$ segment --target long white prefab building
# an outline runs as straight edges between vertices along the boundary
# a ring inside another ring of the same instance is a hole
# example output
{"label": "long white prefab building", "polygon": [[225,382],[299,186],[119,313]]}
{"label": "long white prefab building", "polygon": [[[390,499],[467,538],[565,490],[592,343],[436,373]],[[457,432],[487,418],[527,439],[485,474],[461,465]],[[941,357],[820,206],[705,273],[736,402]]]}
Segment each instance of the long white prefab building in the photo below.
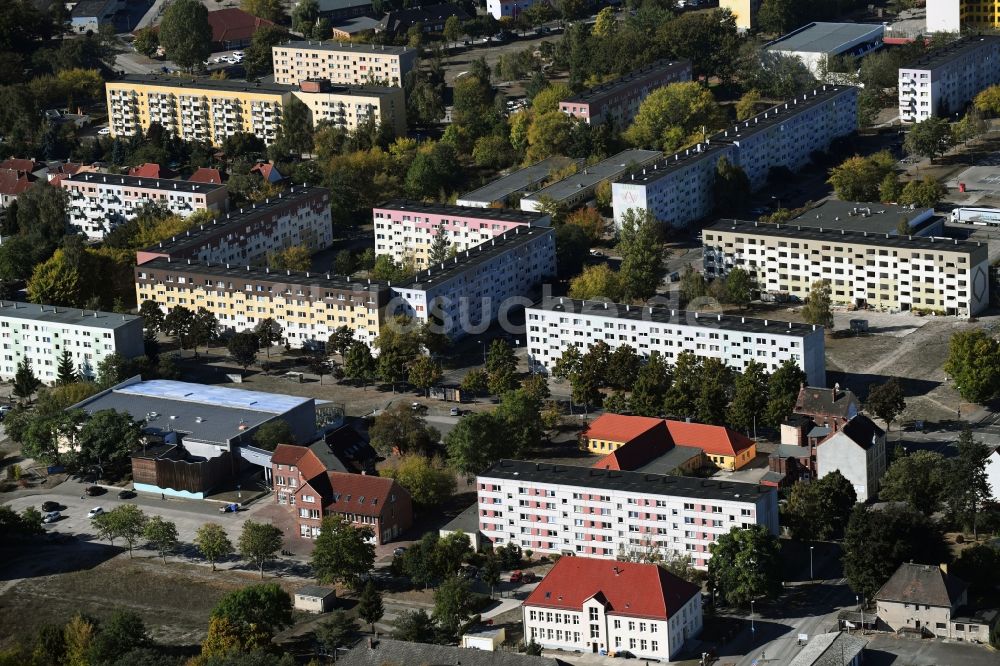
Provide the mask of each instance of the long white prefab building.
{"label": "long white prefab building", "polygon": [[898,93],[900,118],[904,122],[919,122],[933,116],[946,116],[959,111],[981,91],[1000,82],[1000,35],[974,35],[965,37],[937,49],[899,69]]}
{"label": "long white prefab building", "polygon": [[674,310],[660,306],[636,306],[595,301],[583,301],[567,298],[549,298],[525,310],[530,368],[549,372],[568,347],[575,346],[583,353],[599,341],[608,344],[612,350],[628,345],[645,358],[656,351],[671,366],[681,352],[689,352],[703,358],[718,358],[734,369],[741,372],[751,360],[762,364],[770,374],[789,359],[806,374],[809,385],[825,386],[824,329],[819,326],[712,313]]}
{"label": "long white prefab building", "polygon": [[125,358],[132,358],[144,354],[142,318],[132,315],[10,301],[0,301],[0,340],[3,346],[3,357],[0,363],[0,379],[9,380],[15,376],[18,364],[24,359],[28,360],[36,377],[47,385],[56,382],[58,364],[64,351],[69,351],[76,371],[82,377],[94,379],[99,362],[115,352]]}
{"label": "long white prefab building", "polygon": [[717,165],[722,156],[744,170],[754,191],[764,186],[772,170],[780,167],[794,171],[806,165],[814,152],[827,150],[833,140],[853,133],[857,128],[857,88],[849,86],[826,85],[796,97],[725,129],[696,146],[648,165],[612,185],[614,216],[618,223],[627,210],[634,208],[649,210],[657,219],[678,228],[711,214],[714,203],[713,188]]}
{"label": "long white prefab building", "polygon": [[711,479],[610,470],[503,459],[477,477],[479,531],[497,547],[511,542],[539,553],[556,553],[614,560],[618,555],[632,553],[689,556],[694,567],[705,569],[711,556],[709,546],[732,529],[761,525],[777,536],[779,526],[776,489],[758,485]]}

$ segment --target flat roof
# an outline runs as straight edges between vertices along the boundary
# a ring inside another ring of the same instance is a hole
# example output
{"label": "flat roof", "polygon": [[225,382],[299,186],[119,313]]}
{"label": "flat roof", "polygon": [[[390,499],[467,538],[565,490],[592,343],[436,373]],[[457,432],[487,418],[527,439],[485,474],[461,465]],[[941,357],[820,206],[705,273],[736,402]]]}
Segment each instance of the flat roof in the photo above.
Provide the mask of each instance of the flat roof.
{"label": "flat roof", "polygon": [[645,77],[655,72],[682,68],[691,66],[691,62],[687,60],[680,60],[674,61],[667,59],[661,59],[634,70],[614,80],[592,87],[580,94],[562,101],[562,103],[592,103],[596,101],[616,94],[620,88],[628,86],[637,80]]}
{"label": "flat roof", "polygon": [[629,165],[641,166],[662,156],[662,152],[639,149],[629,149],[621,152],[611,157],[589,166],[578,172],[537,191],[522,200],[536,200],[540,197],[545,196],[550,197],[557,202],[567,199],[582,189],[593,187],[602,181],[615,178],[625,172]]}
{"label": "flat roof", "polygon": [[408,211],[432,215],[447,215],[532,224],[550,216],[541,213],[505,208],[485,208],[428,203],[419,201],[399,198],[388,200],[374,207],[374,210]]}
{"label": "flat roof", "polygon": [[729,219],[719,221],[705,228],[703,232],[718,231],[738,232],[750,235],[786,238],[794,240],[815,240],[917,250],[930,250],[956,252],[971,254],[981,250],[985,253],[987,247],[978,241],[967,241],[949,238],[940,238],[916,236],[901,236],[821,228],[811,228],[790,224],[773,224]]}
{"label": "flat roof", "polygon": [[726,153],[732,146],[727,143],[709,143],[700,143],[685,150],[655,161],[645,167],[642,171],[631,174],[629,179],[621,182],[628,184],[648,184],[666,176],[673,172],[678,171],[701,160],[720,157],[719,153]]}
{"label": "flat roof", "polygon": [[330,29],[354,35],[361,32],[372,31],[380,25],[379,20],[366,16],[360,16],[343,20],[332,25]]}
{"label": "flat roof", "polygon": [[831,22],[813,22],[780,37],[766,45],[765,50],[822,53],[836,55],[853,46],[856,41],[875,33],[884,34],[884,26],[879,24],[836,23]]}
{"label": "flat roof", "polygon": [[657,322],[665,324],[697,326],[719,330],[730,330],[734,331],[805,337],[817,331],[822,331],[822,327],[814,325],[717,313],[679,310],[657,305],[630,305],[597,300],[580,300],[567,297],[551,297],[529,307],[529,309],[578,314],[584,316],[607,317],[632,320]]}
{"label": "flat roof", "polygon": [[206,77],[176,76],[165,74],[126,74],[108,82],[108,84],[123,84],[159,87],[172,87],[212,91],[283,94],[298,90],[298,86],[273,83],[273,79],[266,79],[256,82],[250,82],[242,80],[220,79],[213,79]]}
{"label": "flat roof", "polygon": [[167,190],[173,190],[206,194],[221,189],[225,189],[224,185],[217,183],[194,182],[186,180],[179,180],[155,178],[147,178],[135,176],[88,172],[79,172],[75,174],[64,176],[61,182],[74,182],[104,184],[127,187],[138,187]]}
{"label": "flat roof", "polygon": [[934,217],[934,209],[922,208],[913,208],[889,204],[862,202],[853,202],[830,199],[788,221],[788,224],[814,228],[843,229],[849,231],[887,234],[895,234],[900,220],[904,218],[910,223],[919,218],[923,218],[914,230],[926,226],[925,221]]}
{"label": "flat roof", "polygon": [[825,84],[811,91],[797,95],[750,118],[727,127],[710,138],[712,142],[735,143],[777,125],[784,123],[791,118],[823,104],[849,90],[857,90],[855,86]]}
{"label": "flat roof", "polygon": [[395,286],[402,288],[423,291],[431,288],[455,276],[475,268],[512,249],[530,243],[542,236],[555,233],[551,227],[533,226],[515,227],[515,228],[463,252],[459,252],[455,257],[445,262],[444,269],[437,265],[421,271],[412,278]]}
{"label": "flat roof", "polygon": [[312,400],[295,396],[267,393],[169,380],[129,381],[72,406],[90,414],[109,409],[128,412],[135,421],[146,421],[145,430],[161,434],[173,431],[184,433],[200,441],[224,443],[240,435],[243,431],[257,426]]}
{"label": "flat roof", "polygon": [[366,54],[400,55],[415,52],[413,48],[403,46],[385,45],[379,45],[364,43],[343,42],[332,40],[325,41],[317,40],[291,40],[274,45],[272,49],[285,47],[290,48],[339,52],[345,51]]}
{"label": "flat roof", "polygon": [[321,78],[322,83],[321,89],[315,92],[302,90],[299,86],[293,93],[307,96],[318,95],[361,96],[361,97],[392,96],[398,95],[400,88],[394,87],[371,85],[361,84],[363,85],[331,83]]}
{"label": "flat roof", "polygon": [[522,480],[530,482],[623,491],[651,495],[669,495],[710,500],[727,500],[753,502],[773,492],[774,490],[753,484],[711,479],[611,470],[605,470],[581,466],[573,466],[503,459],[479,475],[479,478],[496,478],[515,481]]}
{"label": "flat roof", "polygon": [[529,166],[516,170],[477,189],[459,196],[457,200],[477,201],[489,204],[498,201],[504,201],[511,195],[526,189],[545,180],[552,171],[562,169],[573,163],[581,165],[584,160],[558,156],[552,156]]}
{"label": "flat roof", "polygon": [[900,67],[902,69],[933,70],[954,60],[966,56],[991,42],[1000,44],[1000,35],[969,35],[942,46]]}
{"label": "flat roof", "polygon": [[464,510],[457,516],[450,521],[441,529],[448,532],[461,531],[466,534],[473,534],[479,531],[479,518],[478,503],[474,503]]}
{"label": "flat roof", "polygon": [[203,262],[187,259],[172,260],[168,258],[158,257],[137,266],[137,270],[153,269],[170,271],[178,273],[195,273],[238,280],[244,279],[283,284],[292,284],[313,287],[360,291],[375,289],[380,291],[388,288],[388,283],[321,272],[304,272],[285,270],[272,270],[251,266],[221,263]]}
{"label": "flat roof", "polygon": [[58,325],[65,325],[82,326],[113,330],[128,325],[132,322],[141,318],[135,315],[30,303],[6,300],[0,300],[0,318],[22,319],[28,321]]}
{"label": "flat roof", "polygon": [[247,207],[221,214],[211,220],[170,239],[144,249],[145,252],[175,253],[203,244],[208,239],[225,232],[227,228],[245,225],[258,218],[269,216],[279,208],[284,208],[302,200],[329,193],[328,189],[303,185],[292,185],[285,191],[280,192],[277,196],[261,202],[254,203]]}
{"label": "flat roof", "polygon": [[657,457],[633,471],[648,474],[670,474],[675,470],[695,458],[700,458],[704,453],[701,448],[688,446],[676,445],[662,455]]}

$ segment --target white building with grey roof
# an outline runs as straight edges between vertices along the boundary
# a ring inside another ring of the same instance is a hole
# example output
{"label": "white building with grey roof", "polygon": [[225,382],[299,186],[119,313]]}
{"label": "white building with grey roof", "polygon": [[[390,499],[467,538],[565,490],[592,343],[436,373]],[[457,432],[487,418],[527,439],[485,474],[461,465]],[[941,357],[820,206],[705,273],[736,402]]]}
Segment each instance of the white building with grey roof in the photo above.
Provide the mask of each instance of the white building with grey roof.
{"label": "white building with grey roof", "polygon": [[662,152],[639,149],[629,149],[594,164],[585,167],[575,173],[553,183],[522,198],[520,202],[520,208],[525,211],[539,211],[545,203],[553,203],[566,210],[582,205],[593,197],[598,186],[605,181],[613,183],[627,175],[631,171],[638,170],[662,157]]}
{"label": "white building with grey roof", "polygon": [[116,353],[125,358],[132,358],[144,354],[142,318],[133,315],[0,300],[0,342],[3,346],[3,357],[0,363],[0,379],[9,380],[15,376],[18,364],[25,360],[29,362],[36,377],[47,385],[56,382],[58,363],[63,353],[69,351],[76,371],[82,377],[93,379],[99,364],[106,357]]}
{"label": "white building with grey roof", "polygon": [[814,22],[805,25],[765,45],[766,51],[800,59],[814,76],[822,80],[827,72],[827,67],[831,58],[850,56],[860,57],[881,47],[883,43],[884,26],[880,24]]}
{"label": "white building with grey roof", "polygon": [[584,301],[562,297],[547,299],[525,310],[529,364],[533,369],[544,372],[551,370],[568,347],[578,347],[582,354],[599,341],[615,349],[629,344],[640,356],[646,357],[655,352],[672,366],[680,353],[689,352],[701,358],[716,358],[740,372],[752,361],[763,364],[768,372],[773,372],[789,360],[805,372],[810,385],[825,385],[824,330],[819,326],[715,313],[677,310],[655,305],[640,306],[599,301]]}
{"label": "white building with grey roof", "polygon": [[369,84],[401,87],[405,75],[416,66],[417,51],[409,47],[346,42],[303,40],[293,40],[272,46],[272,55],[275,84],[299,85],[302,81],[316,79],[326,80],[334,84],[359,85]]}
{"label": "white building with grey roof", "polygon": [[554,173],[565,169],[571,165],[581,166],[583,160],[559,156],[551,156],[529,166],[514,171],[475,190],[459,196],[456,202],[458,206],[489,208],[497,205],[507,206],[519,195],[535,191],[548,180],[552,179]]}

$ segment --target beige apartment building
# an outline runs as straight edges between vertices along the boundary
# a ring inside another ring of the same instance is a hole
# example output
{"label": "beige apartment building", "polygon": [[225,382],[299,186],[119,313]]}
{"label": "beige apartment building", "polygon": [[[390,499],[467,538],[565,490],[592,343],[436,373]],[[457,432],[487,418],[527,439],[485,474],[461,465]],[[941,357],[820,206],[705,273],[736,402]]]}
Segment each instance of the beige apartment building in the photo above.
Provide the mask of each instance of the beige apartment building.
{"label": "beige apartment building", "polygon": [[272,47],[272,55],[275,83],[297,85],[306,80],[323,79],[335,84],[360,85],[385,85],[401,87],[405,75],[416,66],[417,50],[398,46],[316,41],[290,41]]}
{"label": "beige apartment building", "polygon": [[757,28],[757,15],[763,0],[720,0],[719,5],[719,9],[727,9],[733,14],[736,21],[736,27],[741,32],[746,32]]}
{"label": "beige apartment building", "polygon": [[355,338],[370,345],[377,336],[390,291],[386,284],[321,273],[272,271],[239,265],[156,258],[135,267],[137,302],[154,301],[166,314],[179,305],[192,310],[203,307],[216,315],[222,330],[237,332],[253,328],[263,319],[272,318],[283,328],[284,342],[295,348],[313,348],[326,341],[336,329],[345,326],[355,332]]}
{"label": "beige apartment building", "polygon": [[387,124],[396,136],[404,136],[406,132],[405,101],[403,89],[399,87],[366,86],[358,85],[333,85],[325,80],[310,80],[301,82],[300,90],[293,94],[310,109],[314,126],[321,121],[331,122],[347,130],[353,130],[369,119],[374,119]]}
{"label": "beige apartment building", "polygon": [[870,232],[849,231],[835,226],[814,228],[788,224],[777,225],[733,220],[721,220],[703,231],[705,275],[709,277],[726,275],[733,267],[740,267],[749,272],[761,294],[807,299],[813,282],[824,280],[831,285],[831,298],[834,304],[894,312],[913,310],[971,318],[989,304],[989,271],[987,246],[982,243],[945,238],[900,236]]}

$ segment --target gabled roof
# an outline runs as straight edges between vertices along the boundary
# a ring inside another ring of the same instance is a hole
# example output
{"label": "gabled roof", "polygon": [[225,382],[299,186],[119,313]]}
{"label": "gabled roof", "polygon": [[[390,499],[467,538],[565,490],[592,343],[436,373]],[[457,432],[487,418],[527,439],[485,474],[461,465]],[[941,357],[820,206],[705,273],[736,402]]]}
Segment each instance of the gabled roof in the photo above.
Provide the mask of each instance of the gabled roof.
{"label": "gabled roof", "polygon": [[407,492],[392,479],[370,475],[335,472],[328,472],[327,476],[332,489],[332,497],[324,499],[324,508],[336,512],[375,516],[380,515],[392,494],[401,495]]}
{"label": "gabled roof", "polygon": [[284,177],[277,169],[273,163],[269,162],[261,162],[256,164],[251,168],[249,173],[259,173],[267,183],[268,182],[273,183],[278,182],[284,178]]}
{"label": "gabled roof", "polygon": [[805,647],[792,659],[789,666],[850,666],[854,660],[864,649],[868,640],[861,636],[841,631],[811,636]]}
{"label": "gabled roof", "polygon": [[850,389],[814,387],[805,386],[800,389],[796,402],[794,413],[813,415],[820,414],[845,419],[851,418],[852,404],[856,410],[860,403],[856,397]]}
{"label": "gabled roof", "polygon": [[28,173],[32,173],[40,169],[44,168],[44,165],[28,158],[16,158],[12,157],[0,162],[0,169],[11,169]]}
{"label": "gabled roof", "polygon": [[525,601],[523,605],[579,610],[587,600],[602,595],[609,613],[663,620],[669,619],[693,597],[700,594],[700,588],[668,572],[655,564],[635,563],[580,557],[562,557]]}
{"label": "gabled roof", "polygon": [[0,194],[11,196],[15,196],[23,192],[33,185],[36,179],[28,172],[5,168],[0,168]]}
{"label": "gabled roof", "polygon": [[633,439],[600,459],[593,467],[603,469],[635,471],[669,452],[675,448],[664,423],[661,419],[658,427],[662,432],[662,436],[655,436],[639,440]]}
{"label": "gabled roof", "polygon": [[869,418],[863,414],[858,414],[851,419],[842,427],[840,432],[848,437],[863,449],[867,449],[875,444],[876,440],[882,437],[885,433]]}
{"label": "gabled roof", "polygon": [[708,455],[735,456],[755,445],[752,440],[741,434],[726,427],[704,424],[667,420],[666,425],[674,444],[681,446],[688,446],[701,448]]}
{"label": "gabled roof", "polygon": [[968,586],[964,581],[943,571],[939,566],[909,563],[903,563],[877,593],[874,598],[878,601],[921,604],[932,606],[954,608],[957,604]]}
{"label": "gabled roof", "polygon": [[664,426],[662,419],[648,417],[623,415],[606,413],[594,420],[588,427],[585,433],[586,438],[593,439],[626,442],[630,441],[642,435],[655,428]]}
{"label": "gabled roof", "polygon": [[279,444],[273,453],[271,458],[272,464],[282,464],[295,466],[307,481],[324,473],[327,469],[321,459],[308,447],[289,444]]}
{"label": "gabled roof", "polygon": [[188,178],[188,182],[195,182],[211,184],[222,184],[223,180],[222,179],[221,172],[217,169],[212,168],[200,167]]}
{"label": "gabled roof", "polygon": [[274,25],[271,21],[257,17],[237,8],[228,8],[208,12],[208,21],[212,31],[212,42],[218,43],[249,40],[259,27],[267,25]]}
{"label": "gabled roof", "polygon": [[128,172],[128,175],[133,176],[158,179],[165,176],[159,164],[153,163],[145,163],[135,167],[131,167]]}

